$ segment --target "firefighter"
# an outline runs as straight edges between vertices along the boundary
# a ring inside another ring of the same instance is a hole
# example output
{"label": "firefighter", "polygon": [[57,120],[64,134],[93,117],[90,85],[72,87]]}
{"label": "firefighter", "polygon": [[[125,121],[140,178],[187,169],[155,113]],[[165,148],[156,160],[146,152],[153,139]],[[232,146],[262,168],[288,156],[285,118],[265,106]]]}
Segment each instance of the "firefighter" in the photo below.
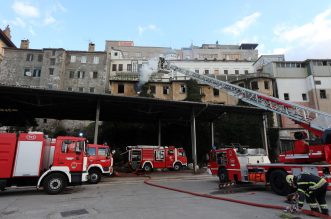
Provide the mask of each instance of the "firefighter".
{"label": "firefighter", "polygon": [[286,176],[286,181],[291,187],[296,188],[299,195],[298,206],[300,210],[303,207],[305,198],[312,211],[320,212],[319,209],[320,206],[322,214],[328,215],[328,207],[325,199],[328,185],[327,181],[324,178],[311,174],[304,173],[297,176],[289,175]]}

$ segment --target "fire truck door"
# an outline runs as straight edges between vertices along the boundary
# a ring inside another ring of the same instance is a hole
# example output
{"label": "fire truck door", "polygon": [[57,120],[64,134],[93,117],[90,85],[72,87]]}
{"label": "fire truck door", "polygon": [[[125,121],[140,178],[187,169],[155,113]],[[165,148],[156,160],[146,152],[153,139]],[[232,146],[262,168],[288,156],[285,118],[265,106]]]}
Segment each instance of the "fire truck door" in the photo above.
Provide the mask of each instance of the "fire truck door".
{"label": "fire truck door", "polygon": [[156,151],[155,149],[154,156],[155,160],[154,164],[154,168],[163,168],[167,167],[165,165],[165,150],[163,149],[157,149]]}
{"label": "fire truck door", "polygon": [[81,144],[84,144],[84,142],[78,142],[66,140],[62,142],[61,146],[61,150],[58,157],[59,165],[68,166],[71,172],[73,172],[82,171],[83,167],[83,163],[82,154],[83,153],[82,148],[80,152],[77,149],[81,147]]}
{"label": "fire truck door", "polygon": [[170,150],[166,151],[165,158],[166,168],[173,168],[173,165],[175,161],[175,153],[176,153],[178,152],[174,149],[168,149]]}

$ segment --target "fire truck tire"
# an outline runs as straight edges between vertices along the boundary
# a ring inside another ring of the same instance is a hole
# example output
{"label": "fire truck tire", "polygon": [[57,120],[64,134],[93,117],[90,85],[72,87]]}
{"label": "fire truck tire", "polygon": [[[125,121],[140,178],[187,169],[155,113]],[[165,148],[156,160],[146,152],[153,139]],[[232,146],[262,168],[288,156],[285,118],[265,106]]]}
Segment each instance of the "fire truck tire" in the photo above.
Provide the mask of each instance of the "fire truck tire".
{"label": "fire truck tire", "polygon": [[101,174],[100,171],[99,171],[95,169],[91,169],[89,172],[89,178],[88,183],[92,184],[96,184],[100,182],[101,178]]}
{"label": "fire truck tire", "polygon": [[271,172],[270,177],[270,182],[271,188],[276,194],[284,196],[289,194],[291,193],[291,189],[287,182],[286,181],[286,177],[287,173],[281,170],[275,170]]}
{"label": "fire truck tire", "polygon": [[175,163],[174,166],[174,170],[177,171],[181,170],[182,166],[180,163]]}
{"label": "fire truck tire", "polygon": [[53,173],[47,176],[46,177],[43,182],[43,187],[46,193],[51,194],[57,194],[62,192],[67,185],[67,180],[63,174],[59,173]]}
{"label": "fire truck tire", "polygon": [[227,170],[224,168],[219,168],[218,173],[219,181],[220,183],[224,183],[229,181],[228,176]]}
{"label": "fire truck tire", "polygon": [[151,164],[147,163],[146,163],[143,168],[144,171],[147,172],[151,172],[152,171],[152,167]]}

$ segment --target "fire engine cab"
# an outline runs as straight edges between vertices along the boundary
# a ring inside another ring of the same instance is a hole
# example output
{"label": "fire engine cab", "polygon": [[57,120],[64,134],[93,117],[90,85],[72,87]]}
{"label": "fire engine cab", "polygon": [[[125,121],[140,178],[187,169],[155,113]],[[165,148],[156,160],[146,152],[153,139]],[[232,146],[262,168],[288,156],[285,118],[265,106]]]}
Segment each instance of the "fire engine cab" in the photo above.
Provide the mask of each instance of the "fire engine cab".
{"label": "fire engine cab", "polygon": [[0,190],[5,190],[6,187],[14,186],[36,186],[38,190],[41,186],[49,194],[56,194],[62,192],[67,185],[76,185],[81,183],[87,181],[87,157],[85,151],[86,143],[85,138],[68,136],[58,137],[53,141],[54,147],[51,147],[51,140],[44,137],[43,133],[37,132],[22,133],[17,136],[13,133],[0,133]]}
{"label": "fire engine cab", "polygon": [[88,182],[92,184],[95,184],[101,181],[101,175],[105,175],[110,176],[113,172],[113,159],[109,146],[106,145],[88,144],[88,169],[89,177]]}
{"label": "fire engine cab", "polygon": [[129,162],[129,166],[134,170],[144,170],[145,172],[149,172],[153,170],[153,168],[167,168],[172,169],[178,171],[183,167],[187,166],[187,158],[185,152],[183,148],[176,148],[173,146],[145,146],[142,145],[138,146],[128,146],[127,149]]}

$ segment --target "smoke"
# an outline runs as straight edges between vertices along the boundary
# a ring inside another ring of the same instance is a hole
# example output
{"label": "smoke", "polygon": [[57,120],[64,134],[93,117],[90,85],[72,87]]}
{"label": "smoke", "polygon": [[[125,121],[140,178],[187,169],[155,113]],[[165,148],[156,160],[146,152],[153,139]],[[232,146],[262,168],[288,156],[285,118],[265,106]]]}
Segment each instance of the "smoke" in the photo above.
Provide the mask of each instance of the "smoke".
{"label": "smoke", "polygon": [[141,70],[139,72],[139,77],[138,90],[140,90],[141,86],[147,82],[152,74],[153,73],[157,72],[158,66],[158,58],[155,58],[148,60],[148,62],[143,64]]}

